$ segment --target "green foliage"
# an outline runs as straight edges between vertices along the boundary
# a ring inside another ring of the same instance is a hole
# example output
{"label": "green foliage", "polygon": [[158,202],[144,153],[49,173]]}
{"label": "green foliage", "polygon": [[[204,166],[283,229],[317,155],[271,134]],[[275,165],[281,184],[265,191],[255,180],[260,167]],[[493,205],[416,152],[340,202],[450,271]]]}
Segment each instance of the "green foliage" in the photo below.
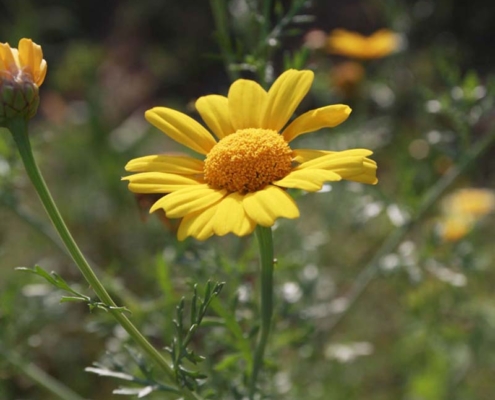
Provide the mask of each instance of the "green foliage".
{"label": "green foliage", "polygon": [[89,296],[82,294],[70,287],[62,277],[55,272],[49,273],[37,265],[32,269],[21,267],[17,267],[16,270],[31,273],[39,276],[45,279],[48,283],[61,290],[68,292],[72,296],[62,296],[60,301],[61,303],[68,302],[83,302],[87,304],[90,310],[99,309],[106,311],[112,310],[120,312],[131,312],[125,307],[120,307],[110,306],[102,302],[91,299]]}

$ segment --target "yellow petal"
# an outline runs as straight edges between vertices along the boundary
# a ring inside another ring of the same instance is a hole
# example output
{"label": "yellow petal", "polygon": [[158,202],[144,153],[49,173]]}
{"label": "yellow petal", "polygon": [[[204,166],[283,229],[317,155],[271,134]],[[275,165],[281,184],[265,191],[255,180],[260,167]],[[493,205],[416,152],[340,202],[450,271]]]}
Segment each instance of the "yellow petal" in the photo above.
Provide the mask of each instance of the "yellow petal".
{"label": "yellow petal", "polygon": [[214,234],[213,227],[213,218],[217,210],[218,204],[217,204],[202,210],[186,215],[183,219],[179,227],[177,235],[179,240],[182,241],[188,236],[192,236],[199,240],[205,240]]}
{"label": "yellow petal", "polygon": [[251,128],[257,128],[261,127],[261,118],[265,108],[267,97],[266,91],[256,82],[250,80],[238,79],[230,87],[228,95],[229,112],[230,114],[232,125],[235,130]]}
{"label": "yellow petal", "polygon": [[8,71],[13,72],[17,71],[18,66],[15,60],[11,49],[8,43],[0,43],[0,50],[1,70],[4,71]]}
{"label": "yellow petal", "polygon": [[351,149],[349,150],[335,152],[304,162],[295,168],[295,170],[310,168],[325,169],[331,170],[334,169],[356,167],[361,166],[364,158],[372,154],[372,151],[365,149]]}
{"label": "yellow petal", "polygon": [[328,171],[321,169],[313,169],[309,168],[304,170],[294,170],[281,180],[273,182],[273,184],[279,186],[287,188],[293,188],[305,190],[311,192],[317,191],[321,189],[325,181],[341,181],[341,176],[332,171]]}
{"label": "yellow petal", "polygon": [[337,105],[332,105],[309,111],[300,116],[290,123],[288,127],[284,130],[283,135],[284,139],[289,142],[302,134],[316,131],[323,128],[332,128],[344,122],[349,116],[352,110],[346,105],[339,104]]}
{"label": "yellow petal", "polygon": [[244,208],[248,216],[258,224],[267,227],[272,226],[277,218],[282,217],[292,219],[299,217],[299,211],[296,204],[290,195],[284,190],[272,185],[267,185],[264,189],[256,192],[249,193],[244,196],[243,203]]}
{"label": "yellow petal", "polygon": [[139,193],[169,193],[185,187],[204,183],[202,180],[170,173],[154,172],[144,172],[122,178],[122,180],[130,181],[128,187],[132,192]]}
{"label": "yellow petal", "polygon": [[265,113],[262,121],[261,128],[268,129],[272,129],[276,131],[280,131],[291,117],[298,106],[309,90],[313,81],[314,76],[313,72],[308,70],[304,71],[288,70],[281,75],[273,84],[269,90]]}
{"label": "yellow petal", "polygon": [[141,157],[130,160],[125,167],[126,170],[132,172],[160,172],[173,173],[185,175],[189,175],[202,174],[203,172],[204,162],[187,156],[152,155],[149,156]]}
{"label": "yellow petal", "polygon": [[292,154],[294,161],[301,163],[305,163],[312,160],[325,156],[332,154],[337,154],[340,156],[360,156],[365,157],[374,153],[370,150],[366,149],[353,149],[342,151],[328,151],[324,150],[302,149],[294,149]]}
{"label": "yellow petal", "polygon": [[199,185],[189,186],[173,192],[160,199],[151,207],[150,212],[153,212],[160,208],[164,210],[169,218],[179,218],[191,213],[202,210],[213,205],[222,199],[228,193],[224,190],[218,190],[210,188],[207,184],[203,184]]}
{"label": "yellow petal", "polygon": [[180,143],[201,154],[207,154],[216,143],[212,135],[202,126],[195,120],[180,112],[164,107],[156,107],[145,112],[145,118],[153,125],[161,130],[171,138]]}
{"label": "yellow petal", "polygon": [[321,157],[326,155],[336,153],[332,151],[317,150],[307,149],[294,149],[292,153],[293,161],[298,162],[296,163],[301,163],[317,158]]}
{"label": "yellow petal", "polygon": [[46,73],[46,62],[44,63],[45,67],[44,74],[40,69],[42,65],[43,60],[43,56],[41,46],[33,43],[31,39],[24,39],[20,39],[18,48],[19,52],[19,58],[20,64],[24,67],[26,71],[30,73],[35,83],[40,86],[43,81],[44,77]]}
{"label": "yellow petal", "polygon": [[197,110],[206,124],[215,135],[220,139],[234,132],[230,119],[229,104],[228,98],[220,95],[210,95],[201,97],[196,101],[195,106]]}
{"label": "yellow petal", "polygon": [[47,70],[47,64],[45,60],[43,59],[41,63],[39,68],[39,72],[37,76],[35,76],[35,83],[39,86],[43,83],[46,76]]}
{"label": "yellow petal", "polygon": [[378,180],[376,176],[377,166],[375,161],[368,158],[364,158],[362,165],[358,169],[350,168],[343,168],[339,170],[333,170],[338,174],[344,179],[361,183],[374,184],[378,183]]}
{"label": "yellow petal", "polygon": [[311,160],[301,164],[294,169],[296,171],[303,170],[307,170],[311,171],[316,168],[328,171],[332,171],[340,176],[344,179],[364,183],[373,184],[377,184],[376,171],[377,167],[376,162],[364,156],[373,153],[369,150],[363,149],[352,149],[331,154],[317,158]]}
{"label": "yellow petal", "polygon": [[252,232],[256,225],[255,223],[246,213],[243,206],[243,195],[236,193],[232,193],[226,197],[218,204],[213,223],[213,229],[216,235],[222,236],[228,233],[232,233],[238,236],[244,236]]}

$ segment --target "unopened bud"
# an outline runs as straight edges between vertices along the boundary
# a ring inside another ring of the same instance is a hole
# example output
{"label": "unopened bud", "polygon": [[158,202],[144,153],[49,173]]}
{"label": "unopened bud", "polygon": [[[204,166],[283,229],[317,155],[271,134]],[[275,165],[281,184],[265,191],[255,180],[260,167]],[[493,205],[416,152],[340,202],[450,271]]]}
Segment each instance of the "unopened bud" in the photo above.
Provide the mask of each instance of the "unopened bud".
{"label": "unopened bud", "polygon": [[7,44],[0,43],[0,126],[6,126],[9,119],[19,118],[30,119],[36,114],[39,104],[39,86],[43,83],[46,73],[47,66],[46,62],[43,58],[41,47],[32,42],[30,39],[22,39],[19,43],[19,49],[12,48]]}

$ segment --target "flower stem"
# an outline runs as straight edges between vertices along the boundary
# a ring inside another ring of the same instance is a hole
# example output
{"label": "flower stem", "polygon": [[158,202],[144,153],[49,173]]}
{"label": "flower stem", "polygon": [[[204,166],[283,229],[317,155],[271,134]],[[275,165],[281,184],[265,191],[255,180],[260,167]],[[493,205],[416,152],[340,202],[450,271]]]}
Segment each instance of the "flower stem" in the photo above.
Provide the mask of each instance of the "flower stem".
{"label": "flower stem", "polygon": [[254,357],[249,390],[249,399],[253,400],[256,392],[256,385],[258,376],[263,364],[264,354],[270,331],[273,312],[273,275],[274,265],[272,232],[270,227],[263,227],[258,225],[256,229],[256,234],[258,241],[260,252],[261,269],[260,273],[261,283],[261,327],[255,352]]}
{"label": "flower stem", "polygon": [[[175,376],[173,371],[163,356],[155,349],[132,323],[121,311],[111,309],[117,306],[100,281],[85,258],[74,240],[61,216],[44,180],[34,158],[29,140],[27,120],[21,119],[14,119],[9,121],[8,127],[11,132],[18,149],[28,175],[39,196],[42,203],[54,226],[83,276],[96,294],[101,302],[109,307],[109,311],[116,320],[127,332],[132,337],[136,343],[170,378],[175,381]],[[186,399],[197,399],[197,397],[186,388],[180,391]]]}
{"label": "flower stem", "polygon": [[59,381],[49,375],[37,366],[35,364],[27,362],[21,359],[19,355],[11,351],[0,348],[0,354],[11,364],[17,368],[33,381],[35,382],[44,388],[50,393],[58,398],[65,400],[84,400],[83,398]]}

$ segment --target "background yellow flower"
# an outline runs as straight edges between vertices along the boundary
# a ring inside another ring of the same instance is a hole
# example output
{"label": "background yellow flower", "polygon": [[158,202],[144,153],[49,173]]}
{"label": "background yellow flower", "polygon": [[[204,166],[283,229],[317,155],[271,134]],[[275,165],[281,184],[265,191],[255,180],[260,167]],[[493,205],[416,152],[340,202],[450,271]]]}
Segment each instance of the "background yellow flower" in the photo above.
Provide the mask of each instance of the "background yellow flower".
{"label": "background yellow flower", "polygon": [[335,29],[330,34],[327,40],[327,49],[329,53],[360,59],[373,59],[385,57],[399,49],[401,44],[400,35],[387,29],[382,29],[375,32],[369,36],[365,36],[357,32],[354,32],[343,29]]}
{"label": "background yellow flower", "polygon": [[452,242],[460,240],[470,232],[478,221],[495,210],[495,193],[493,190],[477,188],[467,188],[458,190],[446,197],[442,203],[442,216],[439,222],[439,233],[443,240]]}

